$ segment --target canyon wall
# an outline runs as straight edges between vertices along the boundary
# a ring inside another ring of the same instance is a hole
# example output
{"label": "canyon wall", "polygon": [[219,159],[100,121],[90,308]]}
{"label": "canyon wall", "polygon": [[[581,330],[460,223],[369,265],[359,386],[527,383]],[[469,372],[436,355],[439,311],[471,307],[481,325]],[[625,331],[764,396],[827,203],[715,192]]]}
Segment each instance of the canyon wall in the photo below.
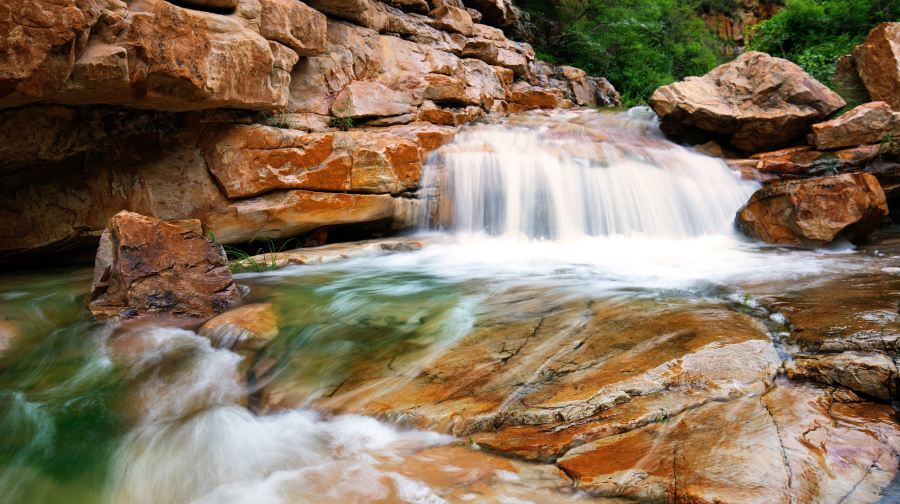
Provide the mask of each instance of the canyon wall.
{"label": "canyon wall", "polygon": [[617,105],[618,95],[605,79],[590,77],[577,68],[553,66],[535,59],[531,46],[506,39],[500,28],[516,21],[509,0],[393,0],[387,3],[370,0],[177,0],[13,0],[0,5],[0,209],[0,258],[8,262],[94,248],[110,217],[123,209],[168,220],[195,218],[222,243],[245,243],[257,237],[284,238],[322,232],[323,228],[364,225],[376,230],[404,227],[415,210],[419,173],[430,151],[451,138],[459,126],[487,115],[542,108]]}

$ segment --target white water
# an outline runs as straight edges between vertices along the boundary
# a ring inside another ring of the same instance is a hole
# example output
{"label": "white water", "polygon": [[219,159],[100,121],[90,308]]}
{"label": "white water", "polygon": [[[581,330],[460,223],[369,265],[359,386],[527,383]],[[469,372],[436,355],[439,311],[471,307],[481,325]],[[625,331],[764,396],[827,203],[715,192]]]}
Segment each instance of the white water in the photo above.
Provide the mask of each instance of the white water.
{"label": "white water", "polygon": [[523,237],[570,241],[589,236],[637,236],[678,239],[729,233],[736,211],[758,187],[758,183],[742,180],[721,161],[666,142],[656,131],[655,116],[646,117],[639,109],[626,114],[560,113],[523,126],[479,125],[459,134],[453,143],[439,150],[425,173],[426,210],[431,224],[460,233],[482,233],[509,238]]}

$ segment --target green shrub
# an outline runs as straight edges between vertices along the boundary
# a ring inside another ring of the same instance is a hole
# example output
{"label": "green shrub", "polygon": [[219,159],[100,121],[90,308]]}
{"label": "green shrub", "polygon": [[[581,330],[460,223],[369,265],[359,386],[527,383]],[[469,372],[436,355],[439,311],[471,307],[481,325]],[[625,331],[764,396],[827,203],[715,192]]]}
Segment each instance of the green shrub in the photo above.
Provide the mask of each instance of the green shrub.
{"label": "green shrub", "polygon": [[353,125],[353,119],[350,117],[341,117],[331,116],[328,125],[331,127],[339,129],[342,131],[346,131],[350,129]]}
{"label": "green shrub", "polygon": [[761,51],[793,61],[802,67],[814,77],[830,87],[836,62],[839,57],[850,52],[854,46],[862,42],[871,28],[883,21],[892,21],[900,19],[900,0],[862,0],[850,2],[845,0],[787,0],[783,10],[770,19],[761,23],[751,31],[749,49]]}

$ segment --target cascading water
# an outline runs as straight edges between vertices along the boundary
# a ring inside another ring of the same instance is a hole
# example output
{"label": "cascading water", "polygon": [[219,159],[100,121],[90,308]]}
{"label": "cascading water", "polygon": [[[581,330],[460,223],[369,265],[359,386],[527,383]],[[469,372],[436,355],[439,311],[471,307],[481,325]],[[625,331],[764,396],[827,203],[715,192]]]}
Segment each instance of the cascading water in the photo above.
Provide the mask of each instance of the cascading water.
{"label": "cascading water", "polygon": [[424,181],[426,221],[432,226],[462,233],[483,233],[494,236],[538,238],[568,241],[588,236],[641,236],[663,238],[685,238],[729,232],[736,211],[759,185],[742,179],[721,161],[683,148],[664,140],[656,128],[655,116],[645,109],[634,109],[623,115],[584,112],[544,114],[520,117],[515,123],[478,125],[459,134],[453,143],[439,150],[427,169]]}

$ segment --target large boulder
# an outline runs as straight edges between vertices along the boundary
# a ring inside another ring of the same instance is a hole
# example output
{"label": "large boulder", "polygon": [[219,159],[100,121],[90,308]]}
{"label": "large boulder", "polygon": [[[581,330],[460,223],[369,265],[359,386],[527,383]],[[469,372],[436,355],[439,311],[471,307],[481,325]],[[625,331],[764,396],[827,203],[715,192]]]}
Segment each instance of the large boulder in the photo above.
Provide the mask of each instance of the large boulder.
{"label": "large boulder", "polygon": [[793,63],[758,52],[748,52],[729,63],[719,66],[703,77],[690,77],[683,81],[662,87],[656,90],[650,99],[650,105],[660,117],[660,127],[669,136],[680,139],[693,140],[712,137],[722,137],[741,150],[751,152],[784,146],[806,132],[810,125],[827,117],[845,105],[842,98],[814,79]]}
{"label": "large boulder", "polygon": [[191,229],[123,210],[112,217],[101,239],[96,258],[94,276],[88,306],[92,313],[99,318],[121,317],[128,318],[140,315],[172,315],[203,318],[209,318],[225,311],[239,299],[239,293],[233,281],[222,246],[211,242]]}
{"label": "large boulder", "polygon": [[798,180],[777,182],[764,187],[756,192],[745,206],[737,212],[737,225],[745,233],[768,243],[791,246],[821,246],[841,237],[854,242],[862,241],[870,232],[879,226],[888,213],[888,209],[883,190],[874,176],[865,172]]}
{"label": "large boulder", "polygon": [[895,113],[887,103],[879,101],[863,104],[851,110],[832,120],[813,125],[812,129],[814,144],[818,150],[829,150],[862,145],[879,143],[889,134],[900,135],[900,113]]}
{"label": "large boulder", "polygon": [[871,31],[864,43],[855,48],[854,52],[859,74],[872,99],[886,101],[894,110],[900,110],[900,22],[881,23]]}

